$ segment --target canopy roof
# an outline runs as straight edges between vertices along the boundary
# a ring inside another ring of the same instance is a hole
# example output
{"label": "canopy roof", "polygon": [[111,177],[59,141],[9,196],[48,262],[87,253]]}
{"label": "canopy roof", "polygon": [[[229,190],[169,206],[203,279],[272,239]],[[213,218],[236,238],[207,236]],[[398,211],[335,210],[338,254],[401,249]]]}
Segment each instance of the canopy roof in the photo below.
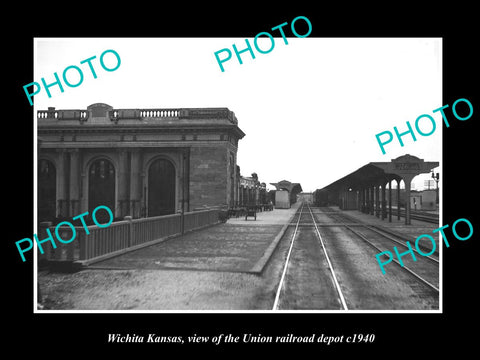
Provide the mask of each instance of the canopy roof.
{"label": "canopy roof", "polygon": [[320,190],[335,191],[347,189],[357,190],[375,185],[382,185],[392,180],[400,181],[406,177],[416,176],[421,173],[427,173],[440,164],[437,162],[428,162],[411,155],[407,154],[394,159],[390,162],[371,162],[365,165],[353,172],[345,176],[323,188]]}
{"label": "canopy roof", "polygon": [[290,193],[294,192],[301,192],[302,190],[300,183],[293,183],[286,180],[283,180],[277,183],[269,183],[274,186],[275,186],[277,190],[286,190]]}

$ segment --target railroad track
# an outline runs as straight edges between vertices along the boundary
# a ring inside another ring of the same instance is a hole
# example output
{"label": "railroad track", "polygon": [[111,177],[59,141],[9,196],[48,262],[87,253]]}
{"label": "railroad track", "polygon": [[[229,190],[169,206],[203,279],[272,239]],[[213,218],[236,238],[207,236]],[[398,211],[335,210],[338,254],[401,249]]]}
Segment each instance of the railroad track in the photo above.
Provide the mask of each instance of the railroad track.
{"label": "railroad track", "polygon": [[[436,214],[424,213],[411,210],[410,214],[410,218],[413,219],[426,222],[435,224],[439,224],[439,216]],[[405,216],[405,210],[400,210],[400,217],[404,218]],[[392,217],[397,215],[397,210],[393,209],[392,210]]]}
{"label": "railroad track", "polygon": [[[373,225],[368,225],[361,222],[359,220],[348,215],[335,210],[330,210],[327,212],[321,212],[324,214],[328,214],[333,215],[333,217],[341,220],[345,224],[349,224],[364,227],[370,229],[380,235],[387,239],[391,242],[394,247],[399,245],[403,248],[408,249],[406,245],[406,241],[412,242],[412,239],[407,239],[403,236],[396,233],[392,231],[379,226]],[[431,256],[425,257],[438,264],[438,245],[436,250]],[[426,253],[430,252],[431,249],[424,246],[420,244],[420,248]]]}
{"label": "railroad track", "polygon": [[[405,240],[400,236],[371,225],[364,224],[359,221],[339,212],[333,211],[328,211],[327,215],[335,219],[362,240],[380,253],[387,250],[392,252],[393,246],[400,247],[408,250]],[[412,266],[401,265],[397,259],[392,259],[395,263],[423,284],[432,290],[438,293],[440,289],[432,282],[438,282],[438,279],[431,279],[433,274],[437,274],[434,267],[439,268],[438,251],[429,256],[423,256],[414,249],[413,250],[417,255],[417,263],[412,263]],[[431,249],[422,248],[427,253]],[[353,223],[356,227],[349,225],[347,223]],[[431,266],[425,264],[427,261]]]}
{"label": "railroad track", "polygon": [[[273,310],[278,310],[281,302],[282,291],[286,282],[286,276],[289,265],[290,265],[291,257],[295,242],[298,238],[300,223],[303,226],[310,226],[317,236],[318,242],[321,247],[323,254],[328,265],[328,267],[335,289],[338,299],[338,301],[341,305],[341,310],[348,310],[348,308],[334,269],[323,240],[318,228],[314,217],[308,204],[305,206],[303,203],[298,213],[298,218],[295,224],[295,229],[290,240],[290,244],[283,270],[279,284],[277,288],[276,294],[273,306]],[[305,214],[310,221],[301,223],[302,217]],[[307,207],[308,211],[304,213],[304,208]]]}
{"label": "railroad track", "polygon": [[[399,283],[394,282],[384,287],[380,269],[376,267],[376,260],[369,261],[374,256],[371,249],[375,249],[375,254],[387,250],[392,251],[395,245],[399,252],[404,252],[403,248],[408,249],[403,238],[387,230],[363,223],[332,209],[318,213],[318,207],[313,210],[308,204],[302,204],[290,224],[288,249],[281,276],[275,295],[273,310],[297,309],[342,310],[370,308],[368,306],[390,306],[382,300],[377,300],[379,288],[388,291],[382,296],[395,298],[400,290],[389,290],[408,287],[418,298],[434,304],[438,301],[439,289],[438,285],[439,261],[437,252],[428,257],[418,254],[416,263],[407,254],[403,259],[405,264],[402,266],[395,258],[398,268],[392,272],[392,279],[398,279]],[[320,304],[325,305],[327,301],[303,300],[315,296],[331,298],[326,307],[316,307]],[[359,270],[352,270],[351,262],[360,262],[359,258],[365,259]],[[314,261],[320,263],[315,269],[304,264]],[[351,234],[362,240],[361,242],[351,241]],[[367,273],[376,273],[373,280],[370,275],[363,275],[364,270]],[[323,283],[315,282],[318,277],[323,277]],[[359,249],[352,252],[345,249]],[[298,282],[306,283],[303,287]],[[428,249],[420,249],[426,253]],[[317,275],[311,273],[322,273]]]}
{"label": "railroad track", "polygon": [[[413,219],[430,223],[439,224],[439,219],[438,215],[431,214],[431,215],[416,213],[411,213],[410,216],[411,219]],[[405,217],[405,212],[403,211],[402,213],[402,210],[400,216],[403,217]]]}

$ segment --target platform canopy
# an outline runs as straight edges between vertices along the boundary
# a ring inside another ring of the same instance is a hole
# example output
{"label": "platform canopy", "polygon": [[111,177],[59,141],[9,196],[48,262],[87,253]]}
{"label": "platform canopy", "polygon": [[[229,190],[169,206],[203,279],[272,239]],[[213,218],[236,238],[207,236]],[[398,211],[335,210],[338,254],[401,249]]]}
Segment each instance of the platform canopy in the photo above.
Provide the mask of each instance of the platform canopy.
{"label": "platform canopy", "polygon": [[394,180],[400,181],[401,177],[397,175],[387,173],[380,167],[372,163],[368,163],[355,171],[341,178],[321,189],[324,190],[333,192],[343,190],[343,189],[356,190],[362,189],[371,185],[385,183]]}
{"label": "platform canopy", "polygon": [[299,193],[302,191],[303,191],[301,186],[300,183],[293,183],[286,180],[283,180],[277,183],[269,183],[274,186],[275,186],[277,190],[286,190],[290,193],[296,192],[294,193]]}
{"label": "platform canopy", "polygon": [[359,190],[374,185],[380,185],[385,184],[392,180],[398,181],[412,179],[418,174],[430,172],[434,168],[439,166],[439,162],[428,162],[411,155],[407,154],[394,159],[390,162],[371,162],[365,165],[353,172],[339,179],[320,190],[337,191],[346,189],[351,190]]}
{"label": "platform canopy", "polygon": [[[378,190],[380,185],[384,193],[386,184],[395,179],[399,183],[402,179],[405,184],[406,199],[410,199],[410,192],[411,182],[415,176],[424,173],[428,173],[433,169],[439,166],[439,162],[427,162],[410,154],[406,154],[388,162],[371,162],[365,165],[353,172],[341,178],[318,191],[334,194],[338,198],[347,199],[352,196],[348,193],[355,192],[362,192],[366,189],[374,187]],[[410,224],[410,201],[406,201],[406,224]],[[391,191],[390,185],[388,190]],[[360,202],[364,200],[363,197]]]}

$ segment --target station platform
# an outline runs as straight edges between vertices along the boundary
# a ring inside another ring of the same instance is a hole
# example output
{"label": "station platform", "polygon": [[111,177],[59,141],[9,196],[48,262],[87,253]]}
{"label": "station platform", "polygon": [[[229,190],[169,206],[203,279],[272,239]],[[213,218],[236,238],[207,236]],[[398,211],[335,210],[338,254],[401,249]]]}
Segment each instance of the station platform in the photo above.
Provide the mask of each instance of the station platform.
{"label": "station platform", "polygon": [[228,219],[227,223],[232,224],[247,226],[253,226],[276,225],[283,225],[289,222],[291,218],[295,213],[301,204],[297,202],[292,205],[290,209],[275,209],[272,211],[267,211],[257,212],[257,217],[255,221],[252,217],[248,217],[245,221],[245,216],[233,217]]}
{"label": "station platform", "polygon": [[256,219],[241,217],[228,219],[227,222],[191,232],[141,249],[136,250],[90,265],[89,269],[153,269],[238,272],[260,275],[287,228],[289,223],[300,205],[296,203],[289,209],[275,209],[271,211],[258,212]]}

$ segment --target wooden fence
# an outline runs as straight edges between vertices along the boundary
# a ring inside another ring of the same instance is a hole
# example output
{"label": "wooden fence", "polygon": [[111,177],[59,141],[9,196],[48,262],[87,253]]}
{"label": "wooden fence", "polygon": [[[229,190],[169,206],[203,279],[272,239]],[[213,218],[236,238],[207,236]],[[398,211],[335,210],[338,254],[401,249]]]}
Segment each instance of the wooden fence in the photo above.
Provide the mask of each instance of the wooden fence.
{"label": "wooden fence", "polygon": [[[88,235],[84,227],[75,227],[76,235],[75,240],[65,245],[55,238],[55,227],[48,226],[52,223],[41,223],[39,229],[39,240],[44,239],[48,236],[46,231],[48,227],[58,247],[54,249],[49,243],[43,243],[44,254],[39,258],[54,261],[72,261],[82,264],[87,264],[102,260],[129,251],[157,243],[166,239],[180,235],[184,232],[188,232],[219,223],[219,209],[188,212],[183,215],[179,214],[137,219],[132,219],[128,217],[121,221],[115,222],[104,228],[93,225],[87,227],[89,233]],[[60,237],[67,240],[72,238],[72,229],[66,225],[57,229]]]}

